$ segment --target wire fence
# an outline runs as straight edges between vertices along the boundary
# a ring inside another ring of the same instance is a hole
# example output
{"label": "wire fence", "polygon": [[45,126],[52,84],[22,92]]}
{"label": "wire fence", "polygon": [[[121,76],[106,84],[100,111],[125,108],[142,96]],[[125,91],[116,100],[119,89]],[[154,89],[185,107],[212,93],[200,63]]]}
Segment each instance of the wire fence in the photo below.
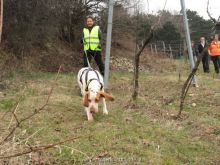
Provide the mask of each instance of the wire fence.
{"label": "wire fence", "polygon": [[[187,51],[186,44],[185,40],[174,40],[169,42],[161,41],[156,41],[149,44],[148,45],[146,48],[152,55],[161,55],[166,56],[173,59],[180,59],[184,57],[187,57]],[[137,49],[140,49],[141,46],[143,46],[143,40],[140,45],[137,45]]]}

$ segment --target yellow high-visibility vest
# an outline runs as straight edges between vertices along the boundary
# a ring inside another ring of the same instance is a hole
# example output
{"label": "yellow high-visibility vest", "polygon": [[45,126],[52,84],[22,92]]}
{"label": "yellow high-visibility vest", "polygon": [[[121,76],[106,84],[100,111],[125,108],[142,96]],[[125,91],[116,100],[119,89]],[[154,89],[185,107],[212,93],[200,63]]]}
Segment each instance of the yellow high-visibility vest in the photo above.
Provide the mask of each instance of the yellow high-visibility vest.
{"label": "yellow high-visibility vest", "polygon": [[99,47],[100,43],[99,36],[99,26],[94,26],[90,32],[88,28],[84,28],[83,30],[84,36],[84,49],[85,51],[91,49],[89,50],[101,51],[101,48]]}

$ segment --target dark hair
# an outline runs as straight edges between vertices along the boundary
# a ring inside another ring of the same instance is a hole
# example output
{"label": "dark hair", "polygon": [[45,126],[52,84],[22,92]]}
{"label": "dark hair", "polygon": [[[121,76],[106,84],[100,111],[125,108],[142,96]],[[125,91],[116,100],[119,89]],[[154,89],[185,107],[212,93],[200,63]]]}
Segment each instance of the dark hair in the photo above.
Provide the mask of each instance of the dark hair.
{"label": "dark hair", "polygon": [[90,15],[86,17],[86,20],[90,18],[91,19],[94,21],[94,17]]}

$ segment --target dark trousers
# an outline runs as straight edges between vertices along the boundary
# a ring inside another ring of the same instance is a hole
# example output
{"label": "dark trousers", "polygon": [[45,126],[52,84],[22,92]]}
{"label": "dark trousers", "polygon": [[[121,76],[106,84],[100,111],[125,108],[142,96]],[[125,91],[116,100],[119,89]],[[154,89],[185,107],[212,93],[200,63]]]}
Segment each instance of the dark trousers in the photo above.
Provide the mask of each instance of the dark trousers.
{"label": "dark trousers", "polygon": [[102,75],[104,76],[104,64],[102,60],[101,51],[93,51],[90,50],[86,51],[87,53],[87,57],[86,56],[85,52],[84,54],[83,59],[84,63],[84,67],[88,67],[88,64],[87,59],[88,56],[89,64],[91,61],[92,57],[93,57]]}
{"label": "dark trousers", "polygon": [[203,70],[205,73],[209,73],[209,56],[208,55],[204,55],[202,59],[203,66]]}
{"label": "dark trousers", "polygon": [[220,56],[212,56],[211,58],[213,62],[216,74],[217,73],[219,73],[220,63]]}

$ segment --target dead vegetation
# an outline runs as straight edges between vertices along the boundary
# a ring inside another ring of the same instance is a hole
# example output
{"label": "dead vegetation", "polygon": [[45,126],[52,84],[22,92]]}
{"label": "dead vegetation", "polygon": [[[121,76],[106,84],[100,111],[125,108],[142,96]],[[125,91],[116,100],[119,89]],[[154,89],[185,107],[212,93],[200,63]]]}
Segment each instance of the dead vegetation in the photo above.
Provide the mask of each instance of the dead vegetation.
{"label": "dead vegetation", "polygon": [[[187,66],[185,62],[166,58],[159,56],[150,55],[142,59],[143,65],[145,60],[148,61],[158,57],[157,63],[162,65],[164,70],[154,65],[149,69],[142,65],[143,69],[140,73],[140,96],[135,107],[128,106],[132,89],[132,74],[122,70],[112,71],[110,82],[110,91],[115,95],[116,99],[114,103],[108,103],[110,113],[107,117],[97,114],[93,124],[87,122],[81,103],[81,98],[77,93],[78,89],[76,83],[75,74],[69,74],[61,73],[56,83],[55,88],[49,102],[43,111],[35,116],[30,120],[25,121],[8,142],[1,146],[1,151],[2,157],[12,156],[24,152],[29,154],[13,158],[5,158],[0,161],[10,164],[26,164],[29,162],[37,164],[78,164],[108,162],[126,163],[147,164],[159,164],[168,163],[181,164],[193,162],[196,164],[203,162],[206,164],[214,164],[220,160],[218,156],[220,143],[219,124],[220,119],[219,110],[219,78],[213,78],[212,75],[204,75],[199,70],[200,88],[190,88],[189,93],[185,101],[185,110],[182,114],[181,120],[173,120],[172,116],[177,114],[179,106],[179,101],[180,89],[187,75],[185,71],[183,72]],[[19,121],[30,113],[30,109],[37,109],[43,105],[50,93],[51,85],[54,81],[55,74],[51,73],[33,72],[15,72],[2,82],[7,85],[5,89],[1,89],[2,94],[0,100],[0,114],[2,121],[0,125],[1,132],[6,132],[12,117],[13,119],[13,124],[20,123],[15,120]],[[80,138],[63,144],[58,144],[53,150],[47,150],[41,147],[52,146],[69,138],[67,137]],[[16,101],[22,96],[19,105],[16,110]],[[178,72],[182,69],[182,79],[179,80]],[[38,148],[35,153],[31,153],[30,146],[34,149]],[[12,116],[11,109],[15,111],[16,117]],[[8,134],[1,134],[2,139]],[[151,60],[150,64],[154,64]]]}
{"label": "dead vegetation", "polygon": [[[164,54],[150,54],[148,49],[144,50],[145,55],[140,58],[140,72],[139,97],[135,106],[129,106],[132,89],[132,78],[134,50],[134,37],[124,36],[117,36],[113,41],[113,46],[111,66],[112,71],[109,90],[117,97],[115,103],[109,103],[110,115],[106,117],[96,114],[94,123],[87,122],[84,114],[76,82],[76,72],[82,65],[82,53],[66,43],[52,43],[48,42],[38,51],[36,47],[26,54],[20,54],[19,59],[13,55],[0,61],[1,76],[0,89],[0,115],[1,119],[0,126],[0,164],[95,164],[99,163],[134,164],[202,164],[216,164],[220,163],[219,152],[220,139],[219,90],[219,78],[213,78],[211,74],[205,75],[199,72],[201,87],[189,89],[189,94],[185,99],[185,110],[181,115],[181,119],[173,120],[178,111],[180,90],[186,77],[188,70],[187,60],[185,61],[170,59]],[[54,81],[55,73],[62,62],[64,71]],[[79,47],[76,36],[73,42]],[[1,51],[1,59],[5,57]],[[78,36],[80,33],[75,32]]]}

